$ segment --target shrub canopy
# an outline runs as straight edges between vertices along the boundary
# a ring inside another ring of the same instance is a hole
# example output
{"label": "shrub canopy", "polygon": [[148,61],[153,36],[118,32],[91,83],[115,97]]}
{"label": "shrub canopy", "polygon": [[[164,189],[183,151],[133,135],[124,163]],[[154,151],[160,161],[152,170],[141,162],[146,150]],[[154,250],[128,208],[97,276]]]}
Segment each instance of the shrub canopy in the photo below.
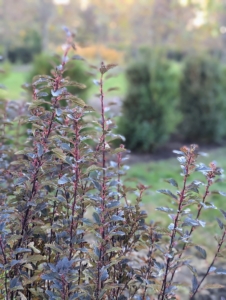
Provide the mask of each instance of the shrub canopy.
{"label": "shrub canopy", "polygon": [[221,142],[223,137],[225,134],[226,123],[225,112],[226,112],[225,85],[223,81],[224,77],[222,68],[217,60],[207,55],[194,55],[187,58],[185,62],[182,78],[180,84],[180,102],[179,106],[183,117],[180,125],[179,130],[184,139],[189,142],[193,141],[200,142]]}
{"label": "shrub canopy", "polygon": [[122,111],[123,115],[119,122],[119,130],[126,138],[126,146],[131,149],[135,150],[148,151],[155,149],[167,141],[170,135],[174,130],[179,120],[179,114],[176,109],[178,96],[178,78],[179,74],[177,65],[166,60],[165,58],[153,53],[151,54],[146,51],[142,51],[137,61],[132,62],[126,70],[126,74],[128,82],[128,91],[123,103]]}

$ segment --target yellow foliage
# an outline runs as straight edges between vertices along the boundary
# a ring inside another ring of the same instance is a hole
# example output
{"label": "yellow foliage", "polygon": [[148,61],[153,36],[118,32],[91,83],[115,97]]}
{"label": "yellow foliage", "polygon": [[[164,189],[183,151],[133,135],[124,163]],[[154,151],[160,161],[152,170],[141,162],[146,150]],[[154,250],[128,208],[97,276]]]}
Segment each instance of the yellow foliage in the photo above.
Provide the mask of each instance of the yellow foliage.
{"label": "yellow foliage", "polygon": [[[102,60],[106,63],[116,63],[118,64],[122,62],[124,54],[122,51],[118,51],[114,49],[106,47],[107,46],[101,45],[95,45],[83,48],[79,46],[76,45],[76,54],[78,54],[88,60],[95,60],[102,61]],[[54,47],[54,51],[59,54],[63,54],[63,52],[62,47],[59,47],[55,48],[52,44],[52,50]]]}
{"label": "yellow foliage", "polygon": [[77,47],[77,53],[87,59],[94,59],[103,60],[104,62],[115,63],[119,63],[122,61],[123,57],[123,53],[111,48],[108,48],[103,45],[94,45],[85,48]]}
{"label": "yellow foliage", "polygon": [[24,30],[20,30],[19,33],[20,37],[25,37],[26,33],[26,31]]}

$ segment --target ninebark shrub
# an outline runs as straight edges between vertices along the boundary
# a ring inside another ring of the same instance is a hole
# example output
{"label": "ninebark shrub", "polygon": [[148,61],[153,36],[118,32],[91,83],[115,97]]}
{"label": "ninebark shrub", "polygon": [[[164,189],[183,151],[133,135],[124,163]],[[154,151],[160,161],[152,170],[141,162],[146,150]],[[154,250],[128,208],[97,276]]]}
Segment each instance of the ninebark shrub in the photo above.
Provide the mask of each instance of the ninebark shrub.
{"label": "ninebark shrub", "polygon": [[[195,248],[205,260],[206,250],[192,242],[193,231],[207,226],[204,220],[204,209],[218,209],[209,201],[212,186],[220,177],[223,171],[212,162],[208,167],[197,162],[199,154],[195,145],[175,151],[182,169],[182,180],[179,184],[173,179],[167,179],[175,191],[164,189],[158,191],[173,201],[164,207],[158,207],[157,210],[168,214],[171,220],[167,229],[158,224],[145,222],[147,213],[141,209],[142,195],[148,188],[141,184],[134,188],[126,186],[122,181],[126,169],[123,165],[127,152],[123,145],[115,149],[111,147],[111,142],[119,136],[112,133],[113,121],[106,116],[103,90],[106,73],[115,66],[102,63],[98,69],[99,77],[95,82],[99,88],[101,107],[101,115],[96,118],[92,108],[67,90],[66,85],[70,83],[64,77],[65,65],[73,42],[69,31],[67,31],[67,47],[61,64],[55,70],[52,75],[40,75],[33,78],[33,98],[26,116],[22,117],[23,122],[33,124],[23,150],[15,151],[16,145],[6,147],[6,131],[2,131],[2,138],[0,144],[0,189],[0,288],[1,298],[6,300],[21,299],[79,299],[83,300],[100,299],[118,300],[131,299],[175,299],[181,284],[175,281],[175,272],[186,266],[191,272],[191,283],[187,290],[192,299],[201,288],[221,288],[220,284],[203,286],[202,281],[211,273],[226,274],[225,269],[216,267],[216,260],[220,258],[226,234],[226,212],[221,209],[222,218],[217,219],[220,234],[217,240],[216,251],[203,277],[199,278],[191,260],[186,257],[187,250]],[[46,88],[52,95],[50,102],[43,99],[40,92]],[[203,182],[195,180],[194,171],[203,173]],[[137,196],[133,204],[130,201],[131,192]],[[61,101],[66,101],[66,106],[61,105]],[[8,124],[2,120],[3,128]],[[79,87],[81,83],[72,83]],[[44,109],[47,102],[49,109]],[[6,116],[4,110],[2,116]]]}

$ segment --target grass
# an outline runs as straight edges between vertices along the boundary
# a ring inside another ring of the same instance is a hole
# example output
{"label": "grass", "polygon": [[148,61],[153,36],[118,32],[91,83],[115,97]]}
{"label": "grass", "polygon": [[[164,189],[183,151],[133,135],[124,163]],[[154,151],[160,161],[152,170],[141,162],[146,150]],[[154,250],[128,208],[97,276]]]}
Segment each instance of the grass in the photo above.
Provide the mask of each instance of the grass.
{"label": "grass", "polygon": [[[23,66],[19,66],[10,66],[9,70],[4,74],[0,74],[0,84],[3,84],[7,89],[0,89],[0,96],[12,100],[17,100],[21,98],[21,94],[23,90],[20,85],[24,84],[27,80],[27,73],[29,68]],[[106,97],[117,96],[123,97],[126,92],[126,83],[125,74],[122,72],[105,80],[104,86],[104,90]],[[99,93],[99,88],[94,83],[89,92],[90,98],[94,95]],[[108,91],[109,88],[119,88],[116,90]],[[4,69],[4,66],[1,68]],[[113,75],[116,73],[112,73]]]}
{"label": "grass", "polygon": [[[140,163],[132,165],[128,173],[128,178],[133,178],[136,182],[140,182],[151,187],[143,198],[144,207],[148,214],[148,220],[160,221],[164,226],[168,226],[172,222],[167,213],[164,213],[156,210],[157,207],[175,207],[171,198],[156,191],[160,189],[168,189],[175,194],[178,189],[168,184],[165,180],[172,178],[178,182],[179,188],[181,190],[183,182],[183,178],[180,174],[181,170],[175,154],[175,158],[156,161],[148,163]],[[207,221],[207,228],[199,228],[195,237],[194,236],[196,242],[204,242],[205,245],[211,248],[214,244],[214,242],[209,243],[210,236],[209,233],[212,235],[211,240],[216,231],[220,232],[216,221],[216,217],[223,218],[220,212],[216,209],[203,209],[200,219],[206,221]],[[226,149],[221,147],[221,149],[213,150],[208,153],[208,157],[199,157],[199,162],[205,163],[207,165],[212,161],[217,161],[217,165],[226,170],[226,164],[225,155]],[[222,196],[215,194],[211,194],[207,201],[212,203],[217,207],[226,210],[226,199]],[[218,190],[226,192],[225,179],[223,178],[222,182],[218,182],[211,187],[211,190]],[[189,179],[189,181],[198,180],[205,182],[205,177],[199,172],[194,172]],[[200,190],[200,194],[204,193],[204,188]],[[196,211],[196,209],[191,207],[191,211]]]}
{"label": "grass", "polygon": [[[119,74],[104,80],[104,92],[106,97],[117,96],[123,97],[125,95],[127,87],[126,82],[125,74],[123,72],[119,73]],[[89,93],[90,97],[92,97],[97,94],[99,93],[99,86],[96,86],[94,83],[93,85],[90,89]],[[112,88],[112,89],[115,88],[117,89],[110,91],[107,91]]]}
{"label": "grass", "polygon": [[5,74],[1,74],[0,81],[0,83],[4,85],[7,89],[1,89],[0,92],[0,96],[7,98],[11,100],[17,100],[21,98],[21,94],[24,90],[20,86],[26,82],[26,78],[27,70],[26,68],[18,68],[18,66],[13,67]]}

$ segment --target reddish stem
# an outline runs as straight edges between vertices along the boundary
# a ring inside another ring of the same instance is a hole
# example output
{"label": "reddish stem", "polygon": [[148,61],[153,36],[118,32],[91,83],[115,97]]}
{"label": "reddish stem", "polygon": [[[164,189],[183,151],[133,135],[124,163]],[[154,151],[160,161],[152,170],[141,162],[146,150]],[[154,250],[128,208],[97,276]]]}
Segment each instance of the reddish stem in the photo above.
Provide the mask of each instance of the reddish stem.
{"label": "reddish stem", "polygon": [[[205,203],[207,197],[209,193],[209,189],[211,185],[211,180],[212,179],[208,178],[208,183],[206,187],[205,193],[202,200],[202,203]],[[188,244],[184,243],[182,250],[178,257],[179,260],[182,256],[184,252],[187,248],[187,245]],[[196,221],[198,219],[200,215],[203,208],[204,207],[200,205],[200,206],[197,213],[196,217]],[[172,272],[171,280],[170,278],[170,280],[169,284],[170,286],[172,282],[175,275],[176,269]],[[188,236],[190,237],[195,228],[194,225],[190,230],[189,234]]]}
{"label": "reddish stem", "polygon": [[198,284],[195,290],[191,296],[191,300],[193,298],[198,291],[202,283],[205,279],[209,273],[210,270],[214,264],[216,260],[222,246],[224,242],[224,239],[226,235],[226,229],[225,229],[222,235],[220,242],[218,243],[218,247],[214,257],[205,274],[201,280]]}
{"label": "reddish stem", "polygon": [[80,157],[79,148],[79,130],[78,121],[77,119],[74,123],[75,129],[75,142],[74,157],[76,162],[75,163],[75,170],[74,168],[75,173],[74,190],[74,198],[72,206],[72,219],[70,227],[70,250],[69,259],[71,259],[73,250],[73,246],[72,242],[74,227],[75,205],[76,206],[78,190],[79,176],[80,174],[79,169],[79,165],[78,161]]}
{"label": "reddish stem", "polygon": [[[184,182],[182,190],[180,194],[179,204],[178,207],[177,214],[174,221],[174,227],[172,231],[170,243],[169,248],[169,253],[172,250],[176,233],[176,229],[178,225],[179,218],[180,216],[183,203],[185,197],[185,193],[186,189],[187,179],[189,175],[189,167],[191,163],[192,159],[192,152],[189,152],[189,156],[187,160],[186,169],[185,168],[186,171],[184,177]],[[166,268],[162,285],[160,293],[157,299],[164,300],[166,287],[167,287],[167,278],[169,271],[170,264],[171,258],[169,257],[168,256],[166,264]]]}

